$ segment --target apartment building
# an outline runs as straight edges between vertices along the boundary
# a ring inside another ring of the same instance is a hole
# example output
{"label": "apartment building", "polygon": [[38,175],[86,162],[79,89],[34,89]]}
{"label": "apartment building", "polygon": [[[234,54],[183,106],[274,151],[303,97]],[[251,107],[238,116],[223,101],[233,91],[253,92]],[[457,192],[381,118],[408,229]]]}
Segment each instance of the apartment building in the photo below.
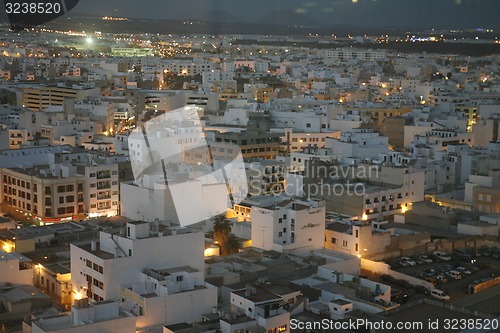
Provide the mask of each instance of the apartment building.
{"label": "apartment building", "polygon": [[258,202],[246,202],[252,206],[251,213],[251,233],[252,245],[259,248],[267,250],[273,250],[281,252],[302,252],[324,248],[325,212],[325,207],[322,207],[319,202],[311,201],[305,201],[286,199],[279,202],[269,201],[263,199]]}
{"label": "apartment building", "polygon": [[85,176],[76,174],[73,168],[63,165],[44,165],[25,168],[0,168],[2,194],[1,201],[2,209],[20,218],[28,219],[40,223],[53,223],[68,220],[77,220],[85,218],[85,203],[84,190]]}
{"label": "apartment building", "polygon": [[71,99],[82,100],[91,96],[100,96],[100,89],[89,86],[77,86],[69,87],[57,85],[58,86],[42,86],[25,88],[21,88],[18,97],[19,104],[28,109],[36,111],[41,111],[50,106],[60,106],[64,105],[64,99]]}
{"label": "apartment building", "polygon": [[391,245],[391,236],[390,232],[377,230],[373,229],[371,224],[357,220],[345,220],[341,222],[337,221],[332,223],[327,224],[325,232],[325,248],[328,249],[353,255],[362,257],[384,252]]}
{"label": "apartment building", "polygon": [[278,194],[285,191],[286,182],[285,181],[285,166],[283,162],[272,160],[263,160],[262,159],[246,163],[245,167],[249,186],[249,195],[256,196],[270,194]]}
{"label": "apartment building", "polygon": [[[121,306],[137,317],[138,328],[144,329],[157,325],[172,324],[181,321],[193,323],[201,320],[201,315],[212,311],[217,305],[217,289],[204,282],[204,234],[188,228],[171,227],[158,222],[150,223],[138,221],[127,223],[123,233],[115,234],[100,232],[99,241],[88,245],[71,245],[72,289],[75,298],[86,297],[94,301],[121,299]],[[176,252],[175,256],[167,255]]]}

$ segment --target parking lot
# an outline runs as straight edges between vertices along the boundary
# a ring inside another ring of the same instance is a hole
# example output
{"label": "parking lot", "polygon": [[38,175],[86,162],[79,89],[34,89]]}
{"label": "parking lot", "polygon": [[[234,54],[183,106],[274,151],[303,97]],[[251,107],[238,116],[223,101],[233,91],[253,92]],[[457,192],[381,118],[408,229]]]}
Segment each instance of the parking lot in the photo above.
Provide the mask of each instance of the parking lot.
{"label": "parking lot", "polygon": [[[479,256],[465,257],[451,254],[451,261],[436,261],[436,257],[430,257],[435,261],[432,263],[421,263],[413,266],[401,267],[395,267],[394,262],[389,262],[396,271],[422,279],[426,278],[430,281],[438,275],[444,275],[448,281],[444,282],[437,281],[436,289],[442,290],[451,297],[451,300],[456,300],[467,296],[467,292],[468,286],[477,280],[500,276],[500,259],[490,256]],[[457,267],[465,267],[471,274],[462,274],[461,279],[455,280],[446,273],[452,270],[456,270]]]}

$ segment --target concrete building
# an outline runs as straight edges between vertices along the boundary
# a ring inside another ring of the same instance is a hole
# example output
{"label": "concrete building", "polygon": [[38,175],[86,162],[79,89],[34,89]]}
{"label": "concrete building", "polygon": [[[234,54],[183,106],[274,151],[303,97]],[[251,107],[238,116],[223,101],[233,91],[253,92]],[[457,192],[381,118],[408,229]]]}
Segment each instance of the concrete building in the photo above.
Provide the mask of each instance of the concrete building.
{"label": "concrete building", "polygon": [[71,307],[73,299],[71,289],[71,273],[68,261],[63,263],[56,263],[44,265],[38,264],[34,265],[33,268],[34,286],[48,295],[57,303],[68,309]]}
{"label": "concrete building", "polygon": [[85,214],[85,202],[84,191],[85,177],[76,173],[75,167],[59,164],[52,164],[54,165],[38,166],[26,168],[14,168],[8,169],[4,168],[0,169],[1,178],[0,181],[3,191],[0,201],[4,210],[15,214],[17,212],[27,218],[32,218],[40,223],[52,223],[75,219],[84,218]]}
{"label": "concrete building", "polygon": [[370,129],[355,129],[351,132],[343,132],[340,139],[326,138],[325,145],[326,148],[331,149],[334,155],[338,159],[342,159],[350,157],[365,159],[371,159],[376,157],[380,154],[389,152],[388,146],[389,144],[388,137],[382,136]]}
{"label": "concrete building", "polygon": [[264,160],[261,159],[246,163],[245,167],[249,186],[249,195],[253,196],[257,196],[271,194],[278,194],[284,192],[286,187],[285,174],[285,166],[283,162],[272,160]]}
{"label": "concrete building", "polygon": [[[145,269],[164,269],[187,266],[199,271],[203,271],[203,235],[190,229],[175,227],[169,227],[159,224],[143,222],[132,222],[127,224],[125,235],[115,235],[104,232],[100,233],[98,247],[96,244],[83,246],[71,245],[72,288],[75,295],[86,296],[94,300],[105,300],[118,298],[121,292],[121,285],[136,283],[140,273]],[[164,255],[173,251],[183,254],[172,258]]]}
{"label": "concrete building", "polygon": [[91,96],[100,96],[100,89],[89,86],[75,86],[71,87],[61,86],[41,86],[37,87],[21,88],[18,98],[19,105],[35,111],[41,111],[50,106],[60,106],[64,105],[64,100],[69,99],[82,100]]}
{"label": "concrete building", "polygon": [[336,222],[327,224],[325,234],[325,248],[353,255],[362,257],[385,252],[389,247],[391,243],[391,236],[390,232],[383,231],[374,229],[370,223],[357,220],[352,220],[345,223],[340,223]]}
{"label": "concrete building", "polygon": [[60,332],[77,333],[99,333],[103,332],[116,333],[132,333],[136,332],[135,321],[135,317],[128,315],[119,309],[119,303],[116,301],[106,301],[89,304],[87,299],[82,299],[73,306],[70,313],[63,314],[47,318],[41,318],[32,322],[30,333],[56,333]]}
{"label": "concrete building", "polygon": [[303,253],[309,251],[323,248],[324,244],[325,208],[320,206],[318,202],[308,201],[300,201],[287,199],[280,202],[267,205],[265,201],[258,205],[252,206],[251,217],[251,232],[252,246],[267,250],[274,250],[280,252],[299,252]]}
{"label": "concrete building", "polygon": [[291,331],[289,327],[291,312],[295,303],[300,302],[300,293],[291,291],[281,294],[272,292],[271,286],[267,288],[248,286],[247,288],[231,292],[230,300],[231,302],[231,311],[241,316],[233,319],[221,319],[221,332],[233,332],[239,327],[244,330],[250,330],[252,325],[258,327],[262,330],[268,332],[279,332],[286,333]]}
{"label": "concrete building", "polygon": [[0,277],[0,284],[4,284],[8,283],[12,284],[31,285],[33,284],[33,272],[31,268],[32,265],[31,260],[24,256],[14,252],[10,251],[5,251],[5,245],[4,249],[0,249],[0,269],[2,273]]}

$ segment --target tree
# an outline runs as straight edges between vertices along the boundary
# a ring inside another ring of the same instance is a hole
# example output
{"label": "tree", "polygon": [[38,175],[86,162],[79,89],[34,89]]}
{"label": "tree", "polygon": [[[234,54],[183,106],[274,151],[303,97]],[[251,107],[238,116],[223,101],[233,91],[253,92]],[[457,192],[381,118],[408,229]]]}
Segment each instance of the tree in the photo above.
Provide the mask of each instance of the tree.
{"label": "tree", "polygon": [[227,255],[232,254],[239,251],[239,245],[234,235],[231,234],[231,225],[230,221],[226,219],[223,214],[219,215],[215,218],[213,229],[214,229],[214,240],[220,245],[222,254]]}

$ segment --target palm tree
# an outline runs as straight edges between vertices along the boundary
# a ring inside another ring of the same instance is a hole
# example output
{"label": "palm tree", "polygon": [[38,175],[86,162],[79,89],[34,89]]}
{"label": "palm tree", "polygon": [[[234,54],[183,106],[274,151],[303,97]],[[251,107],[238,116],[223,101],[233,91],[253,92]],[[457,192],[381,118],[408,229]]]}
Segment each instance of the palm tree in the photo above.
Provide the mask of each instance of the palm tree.
{"label": "palm tree", "polygon": [[231,234],[231,225],[230,221],[225,218],[224,214],[216,216],[215,219],[213,228],[214,232],[214,240],[220,245],[221,249],[221,253],[225,255],[229,255],[233,253],[238,252],[239,248],[239,245],[234,235]]}

